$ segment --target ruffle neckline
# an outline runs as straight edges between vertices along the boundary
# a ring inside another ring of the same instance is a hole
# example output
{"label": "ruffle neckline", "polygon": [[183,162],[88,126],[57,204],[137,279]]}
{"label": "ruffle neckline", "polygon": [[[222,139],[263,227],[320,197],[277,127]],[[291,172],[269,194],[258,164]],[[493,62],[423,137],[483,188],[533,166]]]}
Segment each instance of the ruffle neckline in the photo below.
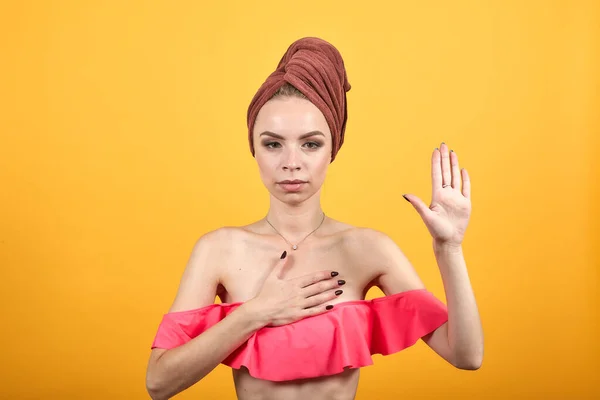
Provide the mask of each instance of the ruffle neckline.
{"label": "ruffle neckline", "polygon": [[[364,300],[353,300],[337,303],[331,311],[281,326],[266,327],[257,331],[244,343],[230,354],[221,364],[237,369],[245,366],[252,377],[273,381],[283,381],[326,376],[341,373],[346,368],[359,368],[373,364],[372,354],[390,355],[413,345],[421,338],[448,321],[447,306],[426,289],[414,289],[387,296]],[[183,345],[220,321],[240,306],[243,302],[213,304],[199,308],[168,313],[164,315],[151,347],[168,349]]]}

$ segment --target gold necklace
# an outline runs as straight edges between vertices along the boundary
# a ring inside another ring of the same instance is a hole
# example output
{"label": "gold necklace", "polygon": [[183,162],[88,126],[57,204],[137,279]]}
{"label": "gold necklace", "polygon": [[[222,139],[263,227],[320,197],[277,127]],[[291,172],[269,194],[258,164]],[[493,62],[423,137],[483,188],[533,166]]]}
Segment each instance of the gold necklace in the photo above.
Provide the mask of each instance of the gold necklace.
{"label": "gold necklace", "polygon": [[323,217],[321,222],[316,228],[297,243],[295,244],[290,243],[276,228],[272,225],[266,217],[265,218],[265,219],[270,226],[274,229],[276,233],[280,236],[291,246],[293,250],[297,250],[298,249],[298,245],[301,243],[319,228],[323,224],[325,217],[325,213],[323,213]]}

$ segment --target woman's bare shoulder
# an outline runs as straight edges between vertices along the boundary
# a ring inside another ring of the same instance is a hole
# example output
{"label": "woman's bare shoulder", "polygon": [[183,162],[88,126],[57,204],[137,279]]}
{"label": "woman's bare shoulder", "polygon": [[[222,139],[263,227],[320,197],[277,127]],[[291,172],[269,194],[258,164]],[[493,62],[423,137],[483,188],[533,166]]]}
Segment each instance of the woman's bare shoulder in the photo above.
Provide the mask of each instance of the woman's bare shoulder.
{"label": "woman's bare shoulder", "polygon": [[235,226],[229,225],[216,228],[200,235],[197,240],[195,247],[207,250],[211,248],[211,253],[219,254],[219,260],[235,250],[239,251],[241,246],[245,243],[250,244],[256,241],[262,233],[258,227],[258,223],[252,223],[247,225]]}
{"label": "woman's bare shoulder", "polygon": [[345,252],[360,264],[371,265],[381,265],[386,263],[390,254],[401,252],[400,248],[390,236],[382,231],[374,228],[362,226],[354,226],[347,224],[343,224],[345,229],[340,231]]}
{"label": "woman's bare shoulder", "polygon": [[335,225],[335,228],[343,238],[346,244],[355,248],[359,247],[362,249],[366,248],[371,248],[391,239],[388,235],[383,232],[373,228],[353,225],[339,221],[334,221]]}
{"label": "woman's bare shoulder", "polygon": [[239,239],[245,236],[251,235],[253,231],[250,224],[245,226],[222,226],[206,232],[200,235],[198,239],[199,242],[204,242],[212,244],[229,244],[233,240]]}

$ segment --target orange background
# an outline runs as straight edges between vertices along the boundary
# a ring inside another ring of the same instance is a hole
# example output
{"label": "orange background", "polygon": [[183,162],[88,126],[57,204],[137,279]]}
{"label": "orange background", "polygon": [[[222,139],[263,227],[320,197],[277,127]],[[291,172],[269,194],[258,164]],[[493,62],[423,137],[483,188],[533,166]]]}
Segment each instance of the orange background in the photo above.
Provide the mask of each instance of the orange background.
{"label": "orange background", "polygon": [[[430,200],[429,155],[442,140],[450,144],[472,176],[474,210],[463,248],[485,330],[485,360],[478,372],[455,370],[422,343],[390,357],[373,356],[376,364],[363,370],[357,399],[459,398],[468,399],[591,398],[600,394],[592,379],[598,375],[598,318],[599,216],[600,4],[596,1],[462,1],[388,2],[306,1],[301,4],[274,2],[22,1],[0,5],[0,249],[2,321],[1,397],[8,399],[147,399],[144,380],[149,348],[161,318],[171,304],[192,246],[200,235],[219,226],[245,224],[265,216],[268,200],[246,141],[245,111],[252,96],[292,41],[303,36],[319,36],[332,42],[344,56],[351,85],[347,139],[331,169],[323,191],[323,208],[332,218],[384,231],[397,241],[431,291],[444,300],[443,288],[426,227],[400,194],[410,192]],[[177,398],[235,399],[230,370],[222,366]]]}

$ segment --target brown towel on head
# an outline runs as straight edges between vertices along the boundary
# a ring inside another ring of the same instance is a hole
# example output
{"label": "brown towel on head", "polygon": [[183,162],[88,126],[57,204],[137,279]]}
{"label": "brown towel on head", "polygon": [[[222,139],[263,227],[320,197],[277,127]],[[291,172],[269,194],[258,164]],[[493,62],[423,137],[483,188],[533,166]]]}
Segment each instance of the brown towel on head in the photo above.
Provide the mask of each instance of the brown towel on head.
{"label": "brown towel on head", "polygon": [[298,40],[291,44],[280,61],[277,68],[266,80],[255,95],[248,108],[247,119],[250,147],[253,157],[255,153],[253,143],[253,129],[256,118],[260,109],[273,95],[282,86],[288,82],[305,95],[324,115],[328,123],[332,136],[332,149],[331,160],[332,162],[343,143],[347,117],[346,93],[351,87],[348,81],[342,57],[337,49],[329,43],[319,38],[307,37]]}

